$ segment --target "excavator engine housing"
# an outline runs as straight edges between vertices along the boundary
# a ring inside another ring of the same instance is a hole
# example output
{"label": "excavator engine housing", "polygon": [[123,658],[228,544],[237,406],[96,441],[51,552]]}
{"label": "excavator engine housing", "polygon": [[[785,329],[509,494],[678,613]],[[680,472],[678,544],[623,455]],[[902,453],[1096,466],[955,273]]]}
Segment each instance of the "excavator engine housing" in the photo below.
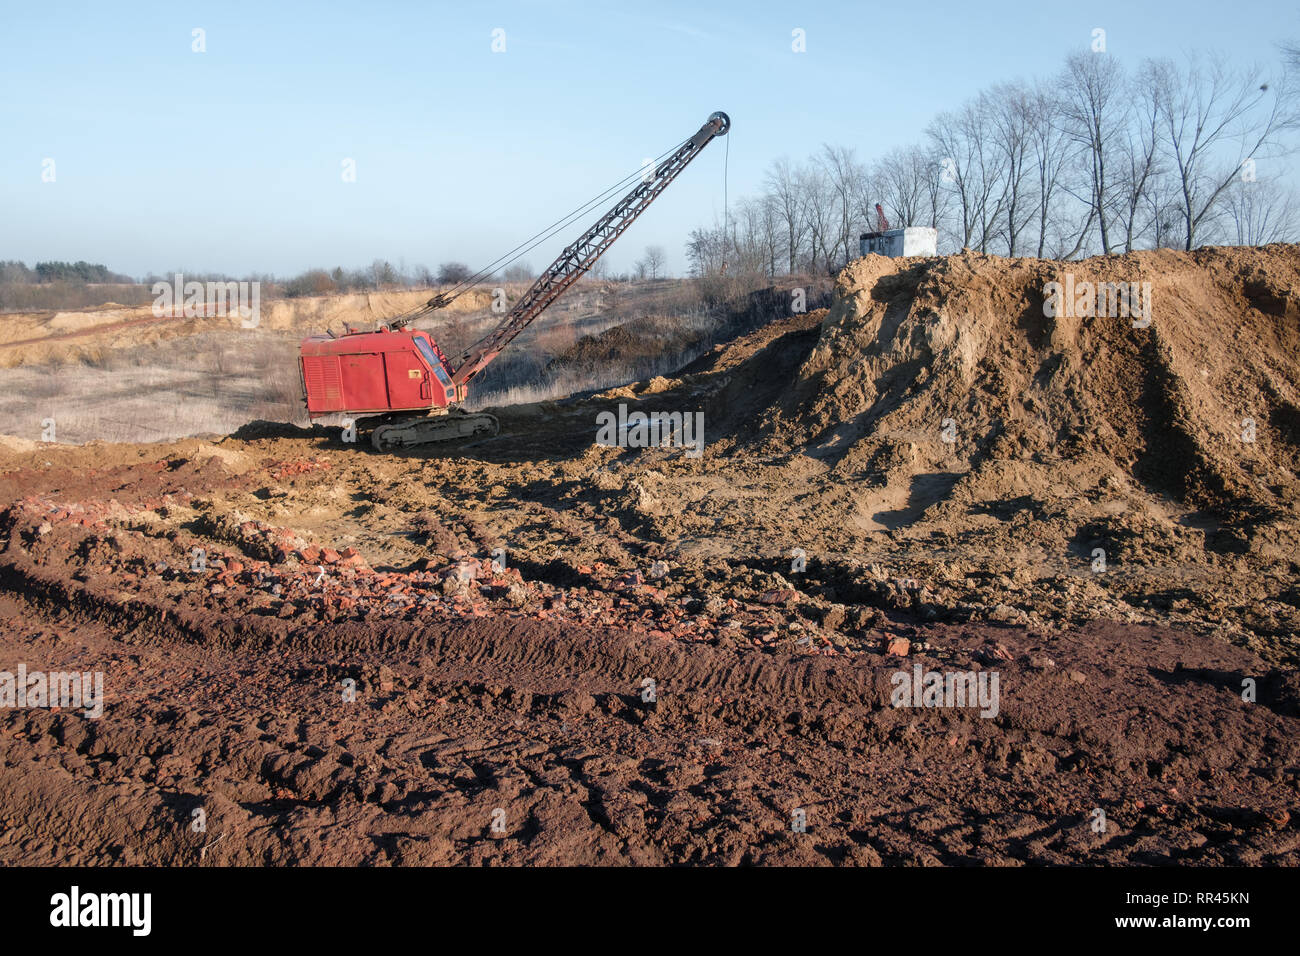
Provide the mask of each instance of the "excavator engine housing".
{"label": "excavator engine housing", "polygon": [[463,402],[467,388],[453,383],[447,359],[432,338],[422,331],[383,329],[371,332],[355,332],[336,337],[316,334],[300,342],[300,370],[310,418],[339,413],[381,415],[397,412],[430,412]]}

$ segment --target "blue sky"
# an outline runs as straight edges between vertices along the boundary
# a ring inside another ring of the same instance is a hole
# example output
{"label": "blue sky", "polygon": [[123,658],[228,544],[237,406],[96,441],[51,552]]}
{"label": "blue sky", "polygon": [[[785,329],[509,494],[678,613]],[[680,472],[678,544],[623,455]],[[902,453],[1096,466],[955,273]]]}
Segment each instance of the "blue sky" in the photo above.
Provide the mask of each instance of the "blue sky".
{"label": "blue sky", "polygon": [[[1300,5],[1209,0],[1098,2],[969,2],[733,3],[673,2],[610,4],[555,2],[448,4],[411,2],[43,4],[0,1],[0,260],[86,259],[132,275],[175,270],[291,274],[312,266],[362,266],[377,258],[431,265],[453,259],[483,265],[689,134],[716,108],[730,113],[729,192],[732,199],[758,190],[766,165],[783,154],[800,161],[825,142],[849,145],[863,160],[918,139],[930,117],[997,81],[1050,75],[1101,26],[1111,52],[1126,61],[1218,49],[1235,61],[1276,65],[1278,41],[1300,36]],[[673,271],[683,271],[686,234],[721,214],[726,141],[713,143],[609,254],[615,270],[627,269],[649,243],[666,247]],[[527,257],[538,270],[559,250],[554,244]],[[793,29],[806,31],[807,53],[791,52]],[[191,52],[193,28],[205,30],[206,53]],[[55,160],[55,183],[41,182],[42,161]],[[356,182],[342,182],[343,159],[356,162]],[[490,50],[495,28],[505,30],[505,53]]]}

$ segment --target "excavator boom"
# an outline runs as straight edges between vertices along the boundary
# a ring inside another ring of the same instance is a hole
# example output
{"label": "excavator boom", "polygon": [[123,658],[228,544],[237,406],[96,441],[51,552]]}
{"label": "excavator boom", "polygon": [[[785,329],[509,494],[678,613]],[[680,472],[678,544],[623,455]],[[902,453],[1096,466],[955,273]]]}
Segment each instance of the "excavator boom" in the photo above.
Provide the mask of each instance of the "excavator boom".
{"label": "excavator boom", "polygon": [[726,134],[730,126],[728,115],[720,111],[712,114],[699,131],[650,172],[559,256],[521,297],[500,326],[465,352],[457,362],[452,377],[453,383],[459,386],[467,383],[487,366],[507,345],[589,269],[613,243],[714,137]]}

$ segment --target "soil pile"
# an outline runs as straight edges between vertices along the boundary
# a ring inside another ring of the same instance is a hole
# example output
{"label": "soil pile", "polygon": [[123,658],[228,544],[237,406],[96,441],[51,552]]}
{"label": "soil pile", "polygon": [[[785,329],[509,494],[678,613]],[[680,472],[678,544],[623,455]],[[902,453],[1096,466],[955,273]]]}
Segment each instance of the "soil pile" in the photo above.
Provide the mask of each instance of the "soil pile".
{"label": "soil pile", "polygon": [[[1297,514],[1300,456],[1300,250],[1292,245],[1260,249],[1207,249],[1188,254],[1163,249],[1068,263],[970,254],[917,261],[868,257],[852,263],[838,278],[836,301],[822,325],[819,339],[781,400],[769,432],[777,448],[798,448],[882,486],[952,514],[982,502],[1071,496],[1137,483],[1227,523],[1283,521]],[[1109,283],[1134,289],[1131,299],[1108,295]]]}

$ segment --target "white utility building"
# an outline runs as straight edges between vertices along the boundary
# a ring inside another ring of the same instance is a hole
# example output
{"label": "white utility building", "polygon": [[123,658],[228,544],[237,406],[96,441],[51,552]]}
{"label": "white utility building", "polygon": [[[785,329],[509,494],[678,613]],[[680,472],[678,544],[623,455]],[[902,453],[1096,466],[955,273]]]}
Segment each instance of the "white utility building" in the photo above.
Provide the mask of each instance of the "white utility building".
{"label": "white utility building", "polygon": [[929,227],[906,227],[879,232],[863,233],[860,237],[860,254],[864,256],[872,253],[892,257],[927,256],[937,256],[937,230]]}

